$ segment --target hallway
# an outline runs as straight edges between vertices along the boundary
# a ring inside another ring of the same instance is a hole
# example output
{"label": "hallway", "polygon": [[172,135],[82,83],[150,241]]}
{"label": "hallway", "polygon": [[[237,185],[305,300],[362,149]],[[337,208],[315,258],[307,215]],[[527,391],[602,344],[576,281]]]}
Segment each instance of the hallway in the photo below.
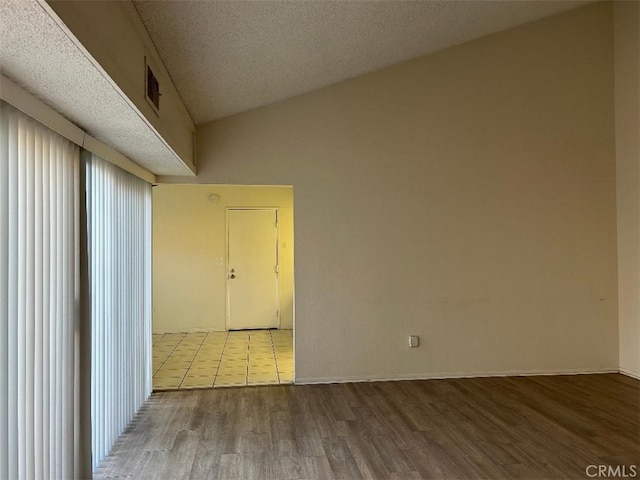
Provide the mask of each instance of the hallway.
{"label": "hallway", "polygon": [[153,391],[226,387],[252,385],[273,385],[293,383],[293,345],[292,330],[244,330],[240,331],[153,334]]}

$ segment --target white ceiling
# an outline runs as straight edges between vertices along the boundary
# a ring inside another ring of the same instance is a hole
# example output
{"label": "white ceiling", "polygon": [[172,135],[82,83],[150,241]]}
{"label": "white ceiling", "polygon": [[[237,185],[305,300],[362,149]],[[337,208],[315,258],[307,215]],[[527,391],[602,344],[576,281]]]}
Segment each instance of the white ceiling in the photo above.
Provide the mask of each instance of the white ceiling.
{"label": "white ceiling", "polygon": [[479,1],[436,0],[410,1],[391,0],[229,1],[158,1],[136,0],[135,5],[187,108],[196,124],[201,124],[284,99],[502,30],[584,5],[589,1],[520,0]]}

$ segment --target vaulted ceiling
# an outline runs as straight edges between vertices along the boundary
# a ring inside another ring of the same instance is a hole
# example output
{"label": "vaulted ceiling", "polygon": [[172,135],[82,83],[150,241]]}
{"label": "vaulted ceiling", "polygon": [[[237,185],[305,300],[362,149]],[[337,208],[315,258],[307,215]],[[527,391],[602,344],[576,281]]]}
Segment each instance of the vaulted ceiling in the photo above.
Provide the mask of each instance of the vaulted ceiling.
{"label": "vaulted ceiling", "polygon": [[[590,3],[584,0],[499,0],[495,1],[421,0],[238,0],[229,1],[135,0],[134,5],[194,122],[202,124],[275,102],[518,25]],[[123,94],[96,61],[91,59],[47,5],[47,0],[0,0],[0,72],[49,105],[88,133],[157,175],[188,175],[192,173],[161,136]]]}
{"label": "vaulted ceiling", "polygon": [[195,123],[201,124],[284,99],[502,30],[590,3],[586,1],[520,0],[481,1],[435,0],[409,1],[395,0],[357,1],[353,0],[193,1],[144,1],[133,2]]}

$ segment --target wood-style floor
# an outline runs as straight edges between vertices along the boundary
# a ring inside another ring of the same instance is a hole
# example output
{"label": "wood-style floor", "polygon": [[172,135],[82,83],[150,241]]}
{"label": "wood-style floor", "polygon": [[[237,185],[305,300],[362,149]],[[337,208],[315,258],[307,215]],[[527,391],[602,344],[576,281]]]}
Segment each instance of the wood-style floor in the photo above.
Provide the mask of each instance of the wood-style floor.
{"label": "wood-style floor", "polygon": [[625,466],[628,478],[634,470],[640,478],[640,381],[617,374],[600,375],[487,378],[286,386],[270,386],[167,392],[154,394],[93,478],[204,479],[355,479],[364,478],[387,479],[442,478],[459,479],[588,479],[585,469],[590,465]]}

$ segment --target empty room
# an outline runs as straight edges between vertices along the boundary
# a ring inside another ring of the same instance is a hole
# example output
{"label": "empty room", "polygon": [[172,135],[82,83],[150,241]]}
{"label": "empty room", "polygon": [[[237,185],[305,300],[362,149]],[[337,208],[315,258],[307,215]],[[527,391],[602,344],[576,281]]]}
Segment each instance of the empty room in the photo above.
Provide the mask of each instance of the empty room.
{"label": "empty room", "polygon": [[640,476],[640,1],[277,0],[117,1],[0,0],[0,479],[142,478],[241,479],[553,479],[636,478]]}

